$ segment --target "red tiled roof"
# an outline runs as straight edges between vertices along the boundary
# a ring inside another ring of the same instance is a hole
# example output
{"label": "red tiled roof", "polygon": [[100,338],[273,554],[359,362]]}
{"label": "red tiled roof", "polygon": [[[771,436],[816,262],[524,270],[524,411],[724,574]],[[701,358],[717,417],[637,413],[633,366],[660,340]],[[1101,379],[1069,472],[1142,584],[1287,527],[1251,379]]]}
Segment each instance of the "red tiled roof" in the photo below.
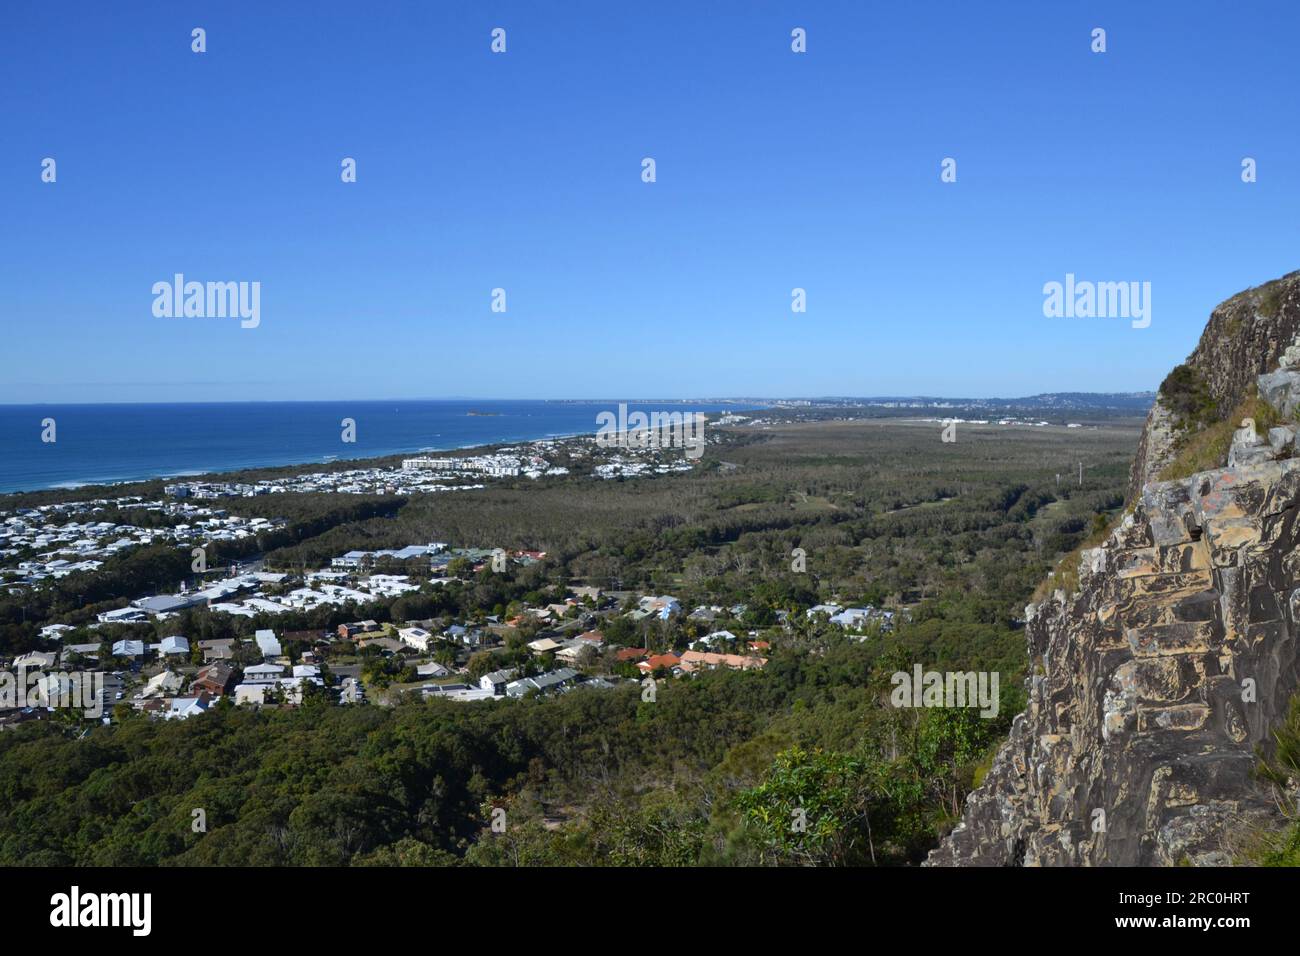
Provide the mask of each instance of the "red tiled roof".
{"label": "red tiled roof", "polygon": [[652,671],[662,668],[671,668],[677,665],[681,659],[677,655],[670,653],[650,657],[646,660],[639,663],[637,666],[644,670]]}

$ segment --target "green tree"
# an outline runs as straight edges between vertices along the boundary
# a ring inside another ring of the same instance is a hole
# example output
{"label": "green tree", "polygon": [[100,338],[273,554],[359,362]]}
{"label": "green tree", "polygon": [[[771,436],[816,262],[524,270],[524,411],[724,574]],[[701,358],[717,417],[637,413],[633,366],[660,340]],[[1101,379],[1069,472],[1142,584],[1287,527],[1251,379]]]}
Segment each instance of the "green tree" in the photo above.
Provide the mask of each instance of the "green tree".
{"label": "green tree", "polygon": [[761,785],[741,792],[736,798],[745,823],[762,845],[764,863],[833,866],[876,861],[869,812],[873,799],[872,769],[866,761],[854,755],[795,747],[779,753]]}

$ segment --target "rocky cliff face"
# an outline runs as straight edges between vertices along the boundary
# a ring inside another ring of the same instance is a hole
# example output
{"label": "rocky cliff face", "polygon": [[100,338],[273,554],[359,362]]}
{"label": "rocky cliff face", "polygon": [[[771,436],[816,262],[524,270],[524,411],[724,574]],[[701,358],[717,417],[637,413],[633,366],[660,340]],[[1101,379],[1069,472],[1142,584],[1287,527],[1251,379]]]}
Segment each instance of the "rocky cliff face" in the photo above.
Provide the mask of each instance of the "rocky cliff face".
{"label": "rocky cliff face", "polygon": [[[926,865],[1203,865],[1230,862],[1226,839],[1243,824],[1273,822],[1274,800],[1254,778],[1256,745],[1267,744],[1300,684],[1300,459],[1294,457],[1294,430],[1277,427],[1264,439],[1249,422],[1234,435],[1229,466],[1176,481],[1147,483],[1174,454],[1176,425],[1171,413],[1152,411],[1133,473],[1139,481],[1129,514],[1101,547],[1084,552],[1077,594],[1057,593],[1027,610],[1026,634],[1034,667],[1027,710],[1018,716],[982,785],[968,797],[962,821],[930,856]],[[1220,305],[1190,360],[1221,406],[1230,408],[1256,388],[1288,415],[1300,400],[1300,346],[1288,350],[1300,328],[1300,272]]]}
{"label": "rocky cliff face", "polygon": [[[1284,350],[1300,333],[1300,272],[1293,272],[1282,278],[1235,295],[1214,309],[1196,347],[1184,363],[1193,370],[1224,417],[1255,389],[1257,377],[1277,367]],[[1131,473],[1128,501],[1136,501],[1144,484],[1155,479],[1173,458],[1177,434],[1176,417],[1162,397],[1158,397],[1147,419]]]}

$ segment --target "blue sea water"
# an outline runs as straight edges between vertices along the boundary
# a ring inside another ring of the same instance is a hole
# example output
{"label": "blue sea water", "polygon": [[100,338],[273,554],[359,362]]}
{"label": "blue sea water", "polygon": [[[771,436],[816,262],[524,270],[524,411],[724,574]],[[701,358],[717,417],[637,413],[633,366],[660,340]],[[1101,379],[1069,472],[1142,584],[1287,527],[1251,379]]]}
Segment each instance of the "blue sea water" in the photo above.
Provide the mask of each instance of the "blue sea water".
{"label": "blue sea water", "polygon": [[[273,402],[173,404],[0,405],[0,492],[135,480],[450,449],[596,432],[598,413],[618,410],[615,402],[402,400],[359,402]],[[747,406],[700,403],[628,403],[629,410],[702,411],[738,410]],[[342,419],[356,420],[356,443],[342,442]],[[43,420],[54,419],[56,441],[42,442]]]}

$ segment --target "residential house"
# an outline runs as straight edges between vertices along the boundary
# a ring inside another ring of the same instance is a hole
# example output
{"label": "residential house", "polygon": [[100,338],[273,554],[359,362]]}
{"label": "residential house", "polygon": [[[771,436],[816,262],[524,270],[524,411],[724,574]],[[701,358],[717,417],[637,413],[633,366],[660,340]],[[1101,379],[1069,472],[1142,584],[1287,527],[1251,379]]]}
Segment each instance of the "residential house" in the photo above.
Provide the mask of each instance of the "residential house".
{"label": "residential house", "polygon": [[205,691],[196,696],[186,697],[176,697],[171,700],[167,710],[163,714],[164,719],[184,719],[204,713],[209,709],[212,700],[211,695]]}
{"label": "residential house", "polygon": [[830,617],[841,612],[841,606],[831,603],[826,603],[813,606],[806,611],[807,618],[812,619],[818,614],[824,614]]}
{"label": "residential house", "polygon": [[398,634],[402,642],[424,654],[429,651],[431,642],[436,640],[433,634],[421,627],[408,627],[399,630]]}
{"label": "residential house", "polygon": [[234,647],[235,641],[231,639],[200,640],[199,646],[203,654],[205,662],[224,661],[232,660],[234,655]]}
{"label": "residential house", "polygon": [[491,642],[486,639],[485,634],[482,628],[473,626],[452,625],[444,631],[444,637],[469,648],[479,647]]}
{"label": "residential house", "polygon": [[672,670],[678,666],[681,660],[679,656],[670,652],[663,654],[651,656],[637,663],[638,669],[645,674],[652,674],[662,668]]}
{"label": "residential house", "polygon": [[580,634],[576,637],[565,641],[563,649],[556,653],[556,659],[568,664],[579,664],[586,658],[596,653],[604,644],[604,638],[600,631],[593,630]]}
{"label": "residential house", "polygon": [[98,613],[97,618],[98,622],[110,624],[115,623],[137,623],[147,621],[148,617],[147,613],[136,608],[129,607]]}
{"label": "residential house", "polygon": [[172,695],[180,691],[184,681],[182,675],[168,670],[164,670],[150,679],[136,695],[136,699],[145,700]]}
{"label": "residential house", "polygon": [[567,643],[555,654],[556,660],[565,664],[575,666],[583,663],[584,655],[589,656],[594,653],[594,649],[589,645],[575,639]]}
{"label": "residential house", "polygon": [[735,634],[727,630],[720,630],[706,634],[697,641],[711,647],[717,644],[737,641],[738,639]]}
{"label": "residential house", "polygon": [[112,653],[114,657],[131,658],[140,658],[145,656],[146,648],[145,643],[141,640],[134,640],[128,639],[115,642],[112,646]]}
{"label": "residential house", "polygon": [[681,670],[688,673],[702,669],[713,669],[719,667],[740,670],[760,669],[767,663],[767,659],[762,657],[703,652],[688,650],[681,655],[680,664]]}
{"label": "residential house", "polygon": [[578,671],[565,667],[543,674],[514,681],[506,685],[506,695],[512,697],[521,697],[534,690],[540,694],[560,690],[575,683],[579,677]]}
{"label": "residential house", "polygon": [[284,672],[284,666],[276,664],[264,663],[244,668],[243,675],[244,684],[258,684],[273,683],[281,678]]}
{"label": "residential house", "polygon": [[214,697],[222,695],[226,693],[234,673],[233,667],[223,662],[217,662],[200,669],[191,683],[189,689],[192,694],[207,693]]}
{"label": "residential house", "polygon": [[506,692],[506,687],[517,676],[517,669],[511,668],[499,670],[483,675],[479,681],[480,688],[491,691],[496,696],[504,696]]}
{"label": "residential house", "polygon": [[848,608],[830,617],[831,622],[843,627],[859,629],[869,622],[874,615],[874,608],[868,607],[858,607],[854,608]]}
{"label": "residential house", "polygon": [[338,626],[337,632],[340,637],[348,639],[354,639],[364,634],[371,633],[382,630],[381,626],[376,622],[372,620],[366,620],[357,622],[342,624]]}
{"label": "residential house", "polygon": [[527,644],[528,648],[535,654],[553,653],[563,649],[563,645],[550,638],[540,638]]}
{"label": "residential house", "polygon": [[636,610],[629,615],[637,619],[653,616],[665,621],[681,611],[680,602],[675,598],[667,596],[647,596],[640,599]]}
{"label": "residential house", "polygon": [[162,656],[188,656],[190,653],[190,647],[188,639],[182,636],[170,636],[164,638],[156,648]]}

